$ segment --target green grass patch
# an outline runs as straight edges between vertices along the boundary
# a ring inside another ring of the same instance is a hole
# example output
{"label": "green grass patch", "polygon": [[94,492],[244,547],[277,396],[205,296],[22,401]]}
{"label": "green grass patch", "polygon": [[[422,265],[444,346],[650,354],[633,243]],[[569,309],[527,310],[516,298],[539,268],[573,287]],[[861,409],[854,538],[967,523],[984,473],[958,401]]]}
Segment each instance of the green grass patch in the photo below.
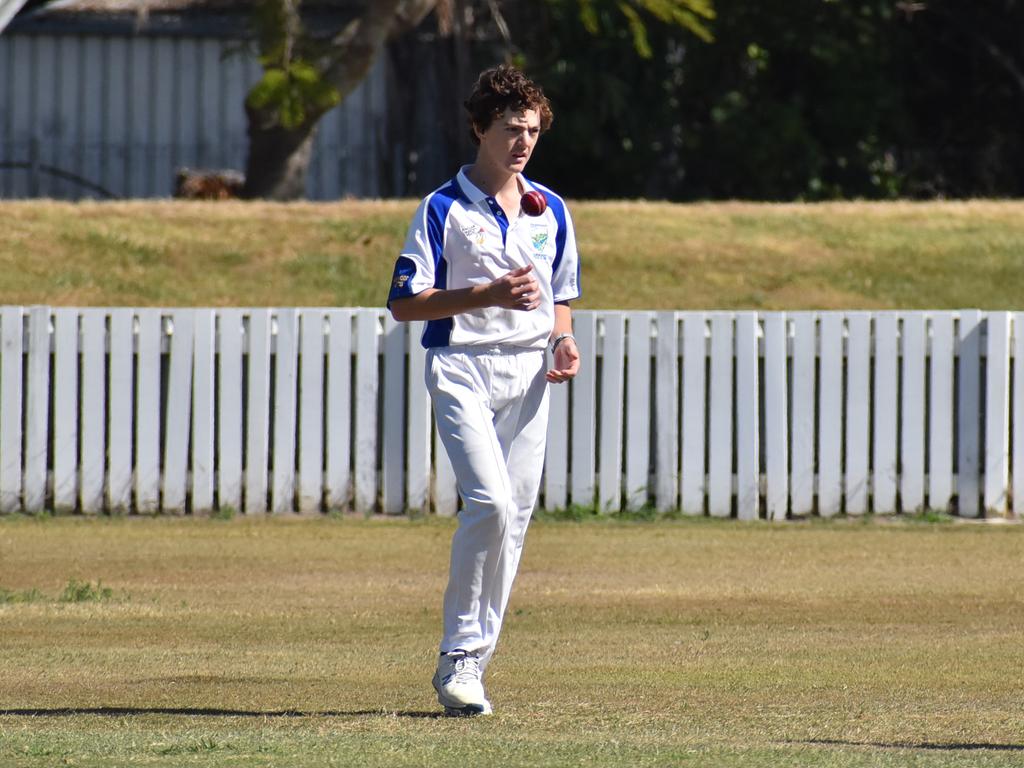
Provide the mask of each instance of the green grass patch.
{"label": "green grass patch", "polygon": [[[966,202],[773,204],[725,203],[580,202],[571,204],[583,265],[583,297],[578,308],[629,309],[747,308],[751,309],[1018,308],[1024,282],[1018,258],[1024,250],[1024,201],[970,201]],[[407,200],[318,203],[170,202],[67,203],[34,201],[0,203],[5,225],[0,233],[1,304],[168,306],[383,306],[392,270],[416,202]]]}
{"label": "green grass patch", "polygon": [[58,600],[63,603],[105,602],[113,597],[113,590],[109,587],[104,587],[101,581],[94,585],[87,581],[83,582],[71,577],[69,579]]}
{"label": "green grass patch", "polygon": [[652,522],[580,515],[582,522],[539,520],[531,526],[502,641],[486,681],[497,715],[469,721],[441,719],[431,686],[453,520],[246,518],[222,522],[163,518],[52,518],[44,526],[20,516],[0,517],[0,580],[7,593],[53,595],[86,572],[94,590],[130,591],[131,601],[0,600],[0,765],[37,766],[406,766],[490,764],[520,766],[1017,766],[1024,751],[1019,669],[1024,665],[1024,609],[1016,578],[1024,553],[1024,527],[903,519],[772,524],[686,519]]}
{"label": "green grass patch", "polygon": [[0,587],[0,605],[6,604],[25,603],[33,603],[45,599],[45,597],[37,588],[30,588],[17,591]]}
{"label": "green grass patch", "polygon": [[626,522],[650,522],[680,520],[686,516],[679,510],[659,511],[652,505],[647,505],[634,509],[625,509],[610,511],[602,511],[597,506],[571,505],[567,508],[551,510],[536,510],[533,516],[535,520],[554,522],[574,522],[578,523],[593,522],[599,523]]}

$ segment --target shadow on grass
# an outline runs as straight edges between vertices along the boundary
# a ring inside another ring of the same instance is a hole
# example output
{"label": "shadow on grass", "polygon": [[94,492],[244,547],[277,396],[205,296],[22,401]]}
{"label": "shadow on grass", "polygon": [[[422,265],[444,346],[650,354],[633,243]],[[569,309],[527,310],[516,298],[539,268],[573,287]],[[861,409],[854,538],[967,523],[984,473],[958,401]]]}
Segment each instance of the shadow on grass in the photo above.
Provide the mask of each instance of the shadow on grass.
{"label": "shadow on grass", "polygon": [[942,743],[920,742],[868,742],[831,739],[812,739],[810,740],[787,741],[788,744],[798,744],[818,746],[849,746],[891,749],[906,749],[940,751],[978,751],[982,750],[999,751],[1019,751],[1024,752],[1024,744],[1007,744],[978,742]]}
{"label": "shadow on grass", "polygon": [[387,717],[429,719],[446,717],[441,711],[429,711],[356,710],[352,711],[332,710],[320,711],[276,710],[272,711],[208,708],[122,707],[68,707],[66,708],[40,708],[6,709],[0,710],[0,716],[53,717],[65,717],[85,715],[116,717],[123,717],[141,715],[158,715],[212,717],[291,718],[316,717],[344,718],[365,717]]}

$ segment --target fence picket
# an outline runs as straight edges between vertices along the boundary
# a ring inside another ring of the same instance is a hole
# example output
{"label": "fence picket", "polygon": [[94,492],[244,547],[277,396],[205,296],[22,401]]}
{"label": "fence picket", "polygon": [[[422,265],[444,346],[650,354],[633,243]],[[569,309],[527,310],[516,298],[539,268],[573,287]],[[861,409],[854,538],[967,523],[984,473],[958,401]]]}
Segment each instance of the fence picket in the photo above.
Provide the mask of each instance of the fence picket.
{"label": "fence picket", "polygon": [[54,369],[53,386],[54,390],[53,491],[53,502],[55,511],[60,512],[74,511],[77,501],[79,390],[78,362],[79,352],[79,314],[76,309],[58,308],[54,310]]}
{"label": "fence picket", "polygon": [[192,381],[195,313],[189,310],[178,310],[173,313],[167,388],[166,422],[164,433],[164,457],[162,511],[181,513],[185,511],[188,474],[188,450],[190,434],[189,416],[192,398]]}
{"label": "fence picket", "polygon": [[44,306],[35,306],[30,309],[28,315],[28,351],[25,402],[25,445],[23,493],[25,510],[33,512],[44,510],[46,502],[50,390],[50,309]]}
{"label": "fence picket", "polygon": [[871,368],[871,314],[866,312],[852,312],[847,315],[848,345],[846,371],[846,425],[845,448],[846,459],[845,478],[845,512],[851,515],[861,515],[868,511],[870,479]]}
{"label": "fence picket", "polygon": [[926,315],[921,312],[910,312],[901,314],[902,328],[902,375],[900,413],[900,505],[902,512],[920,511],[924,508],[925,476],[925,411]]}
{"label": "fence picket", "polygon": [[242,370],[243,319],[241,309],[227,309],[220,312],[219,321],[218,405],[217,466],[218,508],[222,511],[239,510],[241,506],[242,474],[243,405]]}
{"label": "fence picket", "polygon": [[732,510],[733,463],[733,348],[734,336],[732,315],[728,313],[713,313],[711,319],[711,353],[709,391],[708,505],[709,515],[717,517],[729,517]]}
{"label": "fence picket", "polygon": [[818,454],[818,514],[823,517],[831,517],[841,512],[842,492],[842,414],[843,392],[843,314],[835,312],[821,314],[820,329],[818,428],[817,448]]}
{"label": "fence picket", "polygon": [[931,353],[929,367],[929,406],[928,503],[930,509],[941,511],[950,510],[953,492],[953,466],[954,444],[953,440],[954,390],[954,318],[952,314],[938,313],[931,318]]}
{"label": "fence picket", "polygon": [[603,314],[604,340],[601,382],[599,466],[598,509],[602,512],[618,511],[621,507],[622,491],[622,446],[624,391],[625,318],[622,313],[610,312]]}
{"label": "fence picket", "polygon": [[893,312],[882,312],[877,315],[875,321],[875,361],[873,427],[873,511],[877,514],[896,513],[898,421],[898,315]]}
{"label": "fence picket", "polygon": [[755,312],[739,312],[736,317],[736,387],[737,495],[736,499],[737,517],[742,520],[758,519],[760,503],[760,437],[759,433],[758,320]]}
{"label": "fence picket", "polygon": [[544,507],[549,510],[558,510],[565,509],[567,505],[569,454],[569,395],[570,385],[564,383],[549,386],[549,416],[545,457],[544,481]]}
{"label": "fence picket", "polygon": [[652,334],[651,334],[652,312],[631,312],[626,315],[629,326],[627,357],[627,380],[626,427],[628,431],[627,444],[629,448],[625,457],[625,477],[626,507],[631,510],[641,509],[649,502],[650,468],[651,383],[650,379]]}
{"label": "fence picket", "polygon": [[793,321],[792,407],[791,462],[791,509],[794,516],[808,515],[813,511],[815,485],[815,406],[816,318],[813,312],[797,312],[790,315]]}
{"label": "fence picket", "polygon": [[[1015,483],[1019,483],[1024,487],[1024,312],[1017,312],[1012,314],[1013,328],[1013,402],[1012,422],[1014,426],[1012,452],[1013,458],[1012,477]],[[1017,492],[1012,493],[1012,514],[1019,518],[1024,510],[1024,488],[1019,488]]]}
{"label": "fence picket", "polygon": [[0,391],[0,512],[13,512],[21,507],[22,479],[22,390],[24,333],[22,307],[4,307],[0,319],[0,342],[2,349],[0,356],[0,375],[3,385]]}
{"label": "fence picket", "polygon": [[972,518],[980,514],[980,482],[979,473],[981,469],[980,455],[981,445],[980,435],[981,423],[981,335],[982,331],[981,312],[977,310],[961,311],[959,325],[958,397],[957,410],[958,457],[957,478],[957,509],[960,516]]}
{"label": "fence picket", "polygon": [[[81,410],[81,463],[80,506],[84,513],[96,513],[103,510],[105,443],[104,416],[106,409],[105,364],[106,330],[106,312],[101,309],[87,309],[82,311]],[[128,419],[129,429],[132,422]]]}
{"label": "fence picket", "polygon": [[766,514],[769,520],[785,520],[787,513],[789,496],[788,445],[788,395],[789,385],[787,369],[787,316],[783,313],[774,313],[766,316],[764,321],[765,463],[766,474],[765,491]]}
{"label": "fence picket", "polygon": [[430,440],[431,410],[429,395],[424,384],[425,377],[426,352],[420,342],[424,324],[421,320],[409,324],[409,383],[407,401],[407,416],[408,424],[406,448],[408,456],[408,471],[406,481],[407,508],[414,512],[426,511],[429,506],[429,495],[431,460]]}
{"label": "fence picket", "polygon": [[989,312],[986,318],[987,335],[986,362],[985,430],[984,465],[984,509],[986,514],[1005,515],[1008,506],[1009,476],[1009,434],[1010,314],[1006,312]]}
{"label": "fence picket", "polygon": [[298,507],[300,512],[319,512],[323,495],[323,454],[324,384],[324,314],[322,310],[306,309],[300,314],[300,357],[299,432]]}
{"label": "fence picket", "polygon": [[704,313],[688,312],[683,314],[683,337],[681,431],[682,435],[681,509],[685,515],[703,515],[705,500],[705,453],[706,373],[707,356],[706,321]]}
{"label": "fence picket", "polygon": [[378,388],[378,342],[379,328],[378,313],[372,309],[359,309],[356,316],[357,354],[355,396],[355,509],[358,513],[366,514],[374,510],[377,497],[377,410]]}
{"label": "fence picket", "polygon": [[389,461],[384,461],[381,466],[382,510],[385,514],[401,514],[404,510],[404,452],[406,425],[405,390],[405,379],[407,336],[407,324],[396,322],[389,312],[384,314],[383,359],[383,378],[382,445],[383,455],[393,458]]}
{"label": "fence picket", "polygon": [[246,514],[264,513],[269,509],[268,493],[270,460],[269,456],[270,432],[272,317],[271,310],[267,308],[251,309],[248,318],[247,405],[245,409],[245,476],[244,510]]}
{"label": "fence picket", "polygon": [[667,311],[657,313],[657,331],[655,388],[656,418],[654,422],[656,445],[655,474],[655,508],[660,512],[665,512],[676,508],[679,490],[679,415],[679,339],[678,318],[675,312]]}
{"label": "fence picket", "polygon": [[328,315],[330,340],[328,345],[327,434],[326,456],[327,470],[327,507],[332,510],[347,507],[350,501],[351,481],[350,463],[351,449],[352,400],[351,395],[352,309],[331,310]]}
{"label": "fence picket", "polygon": [[572,443],[571,464],[571,504],[583,507],[594,507],[596,491],[595,486],[596,398],[597,362],[596,347],[597,343],[596,314],[578,314],[574,318],[574,330],[581,356],[579,374],[570,382],[572,411],[571,416]]}
{"label": "fence picket", "polygon": [[214,478],[215,368],[215,313],[209,309],[196,310],[194,322],[192,432],[191,446],[192,484],[192,510],[194,514],[207,514],[213,509],[214,491]]}
{"label": "fence picket", "polygon": [[138,345],[136,357],[137,372],[136,383],[135,441],[136,448],[135,485],[136,511],[143,513],[157,512],[159,505],[160,471],[160,447],[161,357],[162,319],[160,310],[140,308],[137,312],[138,328]]}
{"label": "fence picket", "polygon": [[435,469],[434,504],[435,513],[443,517],[452,517],[457,513],[459,501],[454,470],[445,448],[442,443],[436,428],[435,420],[433,433]]}
{"label": "fence picket", "polygon": [[133,450],[135,415],[135,312],[129,308],[116,308],[111,310],[109,319],[108,432],[107,509],[122,513],[129,511],[132,505],[133,464]]}
{"label": "fence picket", "polygon": [[277,326],[274,386],[271,509],[273,513],[293,512],[295,496],[298,356],[298,319],[296,309],[277,309]]}

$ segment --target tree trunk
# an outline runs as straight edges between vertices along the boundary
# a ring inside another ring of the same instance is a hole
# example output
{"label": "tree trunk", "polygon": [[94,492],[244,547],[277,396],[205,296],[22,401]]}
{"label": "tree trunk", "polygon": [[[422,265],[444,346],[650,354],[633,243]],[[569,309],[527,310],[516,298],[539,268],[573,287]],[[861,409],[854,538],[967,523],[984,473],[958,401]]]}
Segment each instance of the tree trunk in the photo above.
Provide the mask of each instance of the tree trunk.
{"label": "tree trunk", "polygon": [[282,201],[305,198],[307,172],[310,163],[317,121],[313,120],[291,131],[276,124],[269,125],[247,109],[249,113],[249,149],[242,198],[259,198]]}
{"label": "tree trunk", "polygon": [[[323,114],[307,103],[305,124],[294,129],[280,127],[278,116],[271,111],[247,107],[249,143],[243,197],[279,200],[294,200],[305,196],[305,182],[311,156],[316,127]],[[389,35],[415,27],[433,8],[436,0],[369,0],[362,15],[347,25],[330,43],[330,51],[314,64],[323,80],[334,87],[341,102],[363,81]],[[288,5],[293,15],[297,5]]]}

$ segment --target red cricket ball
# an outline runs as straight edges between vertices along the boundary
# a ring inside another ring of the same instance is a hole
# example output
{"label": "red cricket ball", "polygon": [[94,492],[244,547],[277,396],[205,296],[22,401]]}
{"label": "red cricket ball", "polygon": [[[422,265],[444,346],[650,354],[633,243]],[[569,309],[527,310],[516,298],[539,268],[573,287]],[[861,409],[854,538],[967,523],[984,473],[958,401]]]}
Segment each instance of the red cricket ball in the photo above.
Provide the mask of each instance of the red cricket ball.
{"label": "red cricket ball", "polygon": [[536,217],[542,215],[547,207],[546,197],[540,191],[534,190],[530,190],[523,194],[520,202],[521,208],[527,215]]}

